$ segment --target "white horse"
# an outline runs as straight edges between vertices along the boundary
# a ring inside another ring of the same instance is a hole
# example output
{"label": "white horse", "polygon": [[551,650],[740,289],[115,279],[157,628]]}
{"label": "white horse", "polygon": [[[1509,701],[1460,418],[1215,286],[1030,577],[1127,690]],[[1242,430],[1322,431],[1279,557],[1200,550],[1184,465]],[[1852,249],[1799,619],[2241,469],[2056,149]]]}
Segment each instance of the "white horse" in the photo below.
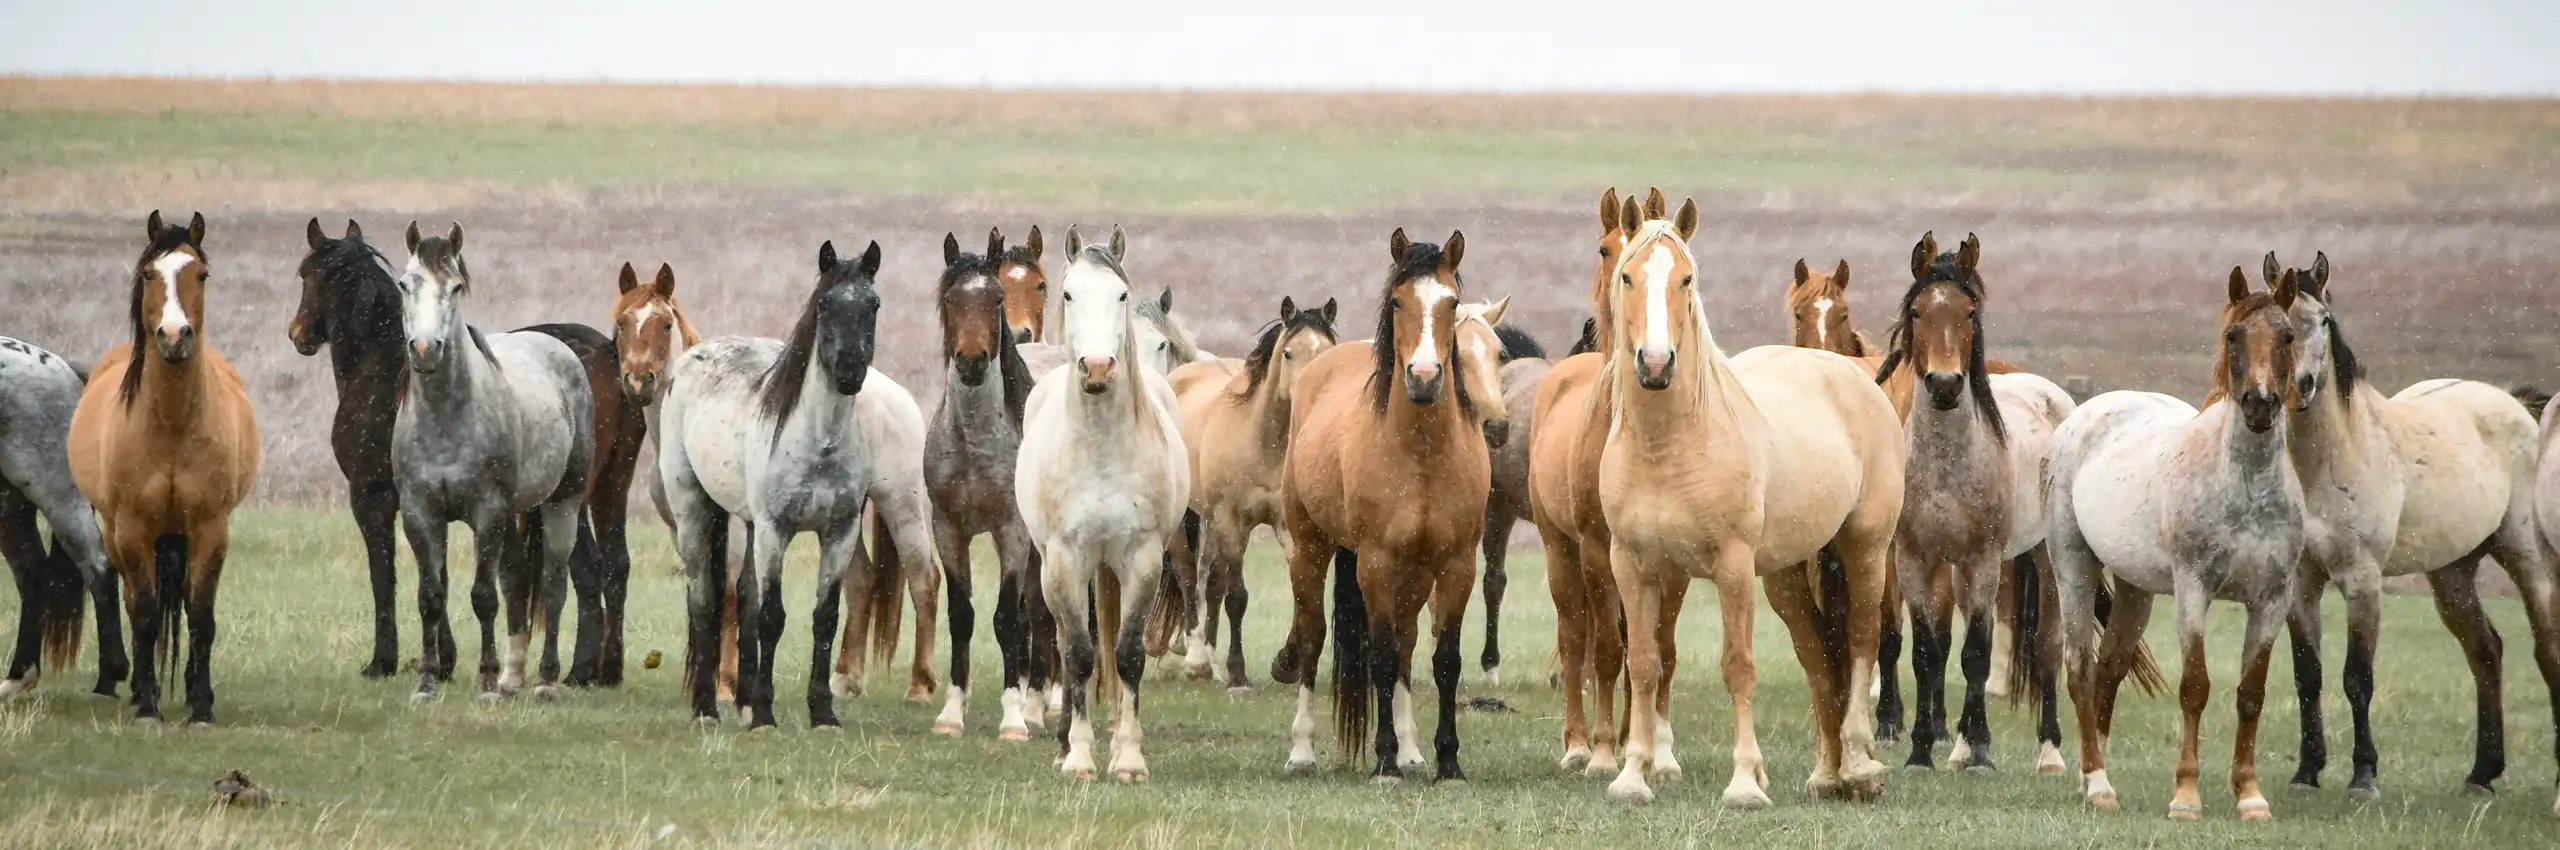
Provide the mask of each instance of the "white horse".
{"label": "white horse", "polygon": [[1178,428],[1176,400],[1162,373],[1143,356],[1124,271],[1125,237],[1116,227],[1108,247],[1085,245],[1073,228],[1068,235],[1061,343],[1076,359],[1040,378],[1025,405],[1025,434],[1017,462],[1016,498],[1027,530],[1042,552],[1044,594],[1060,628],[1066,717],[1060,728],[1064,757],[1059,769],[1072,779],[1095,777],[1087,688],[1096,668],[1096,643],[1084,613],[1095,608],[1087,589],[1099,587],[1101,636],[1112,644],[1112,663],[1104,667],[1103,695],[1111,695],[1109,673],[1119,677],[1111,771],[1115,779],[1139,783],[1147,778],[1136,699],[1143,672],[1145,617],[1155,604],[1165,539],[1180,523],[1190,490],[1187,451]]}
{"label": "white horse", "polygon": [[[2245,275],[2234,267],[2217,335],[2219,350],[2212,388],[2203,413],[2168,395],[2125,391],[2105,393],[2079,408],[2056,433],[2046,491],[2050,528],[2047,540],[2066,636],[2082,751],[2083,791],[2089,804],[2112,810],[2117,796],[2106,775],[2105,751],[2116,689],[2129,669],[2155,594],[2174,595],[2183,669],[2179,690],[2184,720],[2183,744],[2169,814],[2179,820],[2200,818],[2198,738],[2209,694],[2204,639],[2206,608],[2216,598],[2242,603],[2247,610],[2238,700],[2239,718],[2231,781],[2242,819],[2271,818],[2256,772],[2255,741],[2275,628],[2291,610],[2295,564],[2304,546],[2305,500],[2289,446],[2287,424],[2293,384],[2294,329],[2287,312],[2297,296],[2293,276],[2283,277],[2272,294],[2251,292]],[[2115,591],[2103,648],[2092,659],[2094,584],[2102,571],[2113,576]]]}
{"label": "white horse", "polygon": [[[1169,375],[1179,366],[1196,362],[1216,363],[1220,358],[1199,348],[1193,333],[1172,313],[1173,293],[1169,287],[1151,299],[1138,299],[1132,302],[1133,314],[1138,321],[1132,323],[1141,362],[1155,368],[1158,374]],[[1034,379],[1049,374],[1072,359],[1069,347],[1063,343],[1021,342],[1017,349]]]}
{"label": "white horse", "polygon": [[[676,527],[677,547],[689,578],[688,670],[696,719],[716,724],[715,670],[726,563],[728,519],[738,514],[751,528],[751,573],[737,582],[739,676],[735,699],[750,728],[773,725],[771,655],[784,619],[779,599],[766,609],[765,596],[779,595],[782,561],[789,540],[804,531],[818,534],[821,546],[807,699],[813,726],[837,726],[828,674],[847,564],[853,562],[874,477],[873,448],[858,415],[858,398],[869,375],[880,299],[873,285],[881,257],[876,241],[854,262],[840,262],[830,241],[819,249],[817,284],[788,341],[731,337],[712,340],[686,351],[673,368],[659,420],[660,476]],[[855,597],[868,598],[873,571],[859,569],[851,579]]]}

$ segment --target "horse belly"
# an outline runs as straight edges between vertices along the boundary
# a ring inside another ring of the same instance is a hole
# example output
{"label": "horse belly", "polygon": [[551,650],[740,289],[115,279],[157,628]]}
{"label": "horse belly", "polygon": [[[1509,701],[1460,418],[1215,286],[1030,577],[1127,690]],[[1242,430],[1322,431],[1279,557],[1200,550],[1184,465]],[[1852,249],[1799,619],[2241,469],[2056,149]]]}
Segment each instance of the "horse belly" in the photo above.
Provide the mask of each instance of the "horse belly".
{"label": "horse belly", "polygon": [[2110,574],[2155,595],[2170,593],[2175,559],[2167,549],[2160,526],[2161,507],[2152,497],[2151,488],[2132,478],[2086,467],[2070,484],[2079,533],[2094,556]]}
{"label": "horse belly", "polygon": [[2502,526],[2512,499],[2513,483],[2507,469],[2476,444],[2460,445],[2439,442],[2411,452],[2404,447],[2400,465],[2405,487],[2403,503],[2386,575],[2419,574],[2437,569],[2470,554]]}

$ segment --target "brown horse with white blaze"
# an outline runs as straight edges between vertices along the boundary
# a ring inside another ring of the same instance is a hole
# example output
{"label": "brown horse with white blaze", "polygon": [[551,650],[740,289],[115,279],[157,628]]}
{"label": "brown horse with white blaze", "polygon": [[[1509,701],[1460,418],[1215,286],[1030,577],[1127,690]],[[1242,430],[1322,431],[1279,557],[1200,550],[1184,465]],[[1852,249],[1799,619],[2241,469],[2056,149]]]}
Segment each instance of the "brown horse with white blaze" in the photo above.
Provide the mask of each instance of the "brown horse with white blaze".
{"label": "brown horse with white blaze", "polygon": [[1388,242],[1391,264],[1372,342],[1339,344],[1316,358],[1299,377],[1282,488],[1283,530],[1287,534],[1294,609],[1289,636],[1272,665],[1273,680],[1298,686],[1298,707],[1291,729],[1290,771],[1312,770],[1314,671],[1325,632],[1323,586],[1327,563],[1335,565],[1335,720],[1346,756],[1371,729],[1374,696],[1376,779],[1393,783],[1422,761],[1410,722],[1408,670],[1418,634],[1413,628],[1426,602],[1433,613],[1432,679],[1439,693],[1435,778],[1459,782],[1456,688],[1460,672],[1460,631],[1475,579],[1474,549],[1480,536],[1491,472],[1481,426],[1464,377],[1474,354],[1460,343],[1457,322],[1465,238],[1455,231],[1444,245],[1415,244],[1398,228]]}
{"label": "brown horse with white blaze", "polygon": [[184,674],[192,724],[213,723],[210,655],[216,631],[215,597],[227,555],[230,516],[252,487],[260,460],[259,432],[240,376],[200,333],[211,263],[204,250],[205,222],[199,213],[184,227],[164,226],[157,210],[146,221],[147,244],[131,274],[130,342],[110,349],[98,363],[72,419],[68,448],[73,479],[100,514],[110,561],[124,583],[126,611],[134,626],[132,696],[137,723],[159,722],[159,663],[178,659],[176,640],[183,619],[191,642]]}

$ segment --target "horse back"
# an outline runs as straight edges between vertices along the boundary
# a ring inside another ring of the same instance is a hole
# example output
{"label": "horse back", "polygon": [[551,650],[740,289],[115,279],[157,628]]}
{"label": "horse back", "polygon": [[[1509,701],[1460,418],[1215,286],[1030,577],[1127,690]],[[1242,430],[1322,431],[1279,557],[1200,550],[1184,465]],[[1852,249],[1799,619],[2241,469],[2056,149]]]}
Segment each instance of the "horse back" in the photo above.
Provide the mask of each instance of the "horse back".
{"label": "horse back", "polygon": [[2477,381],[2441,379],[2415,384],[2390,398],[2382,420],[2400,461],[2405,496],[2387,574],[2410,574],[2434,570],[2474,551],[2518,511],[2530,514],[2539,429],[2530,413],[2506,391]]}
{"label": "horse back", "polygon": [[1755,559],[1763,572],[1809,561],[1845,529],[1891,529],[1902,508],[1905,439],[1901,420],[1885,395],[1849,357],[1815,349],[1775,345],[1746,350],[1731,360],[1734,376],[1757,415],[1741,417],[1763,454],[1758,465],[1763,475],[1762,531]]}

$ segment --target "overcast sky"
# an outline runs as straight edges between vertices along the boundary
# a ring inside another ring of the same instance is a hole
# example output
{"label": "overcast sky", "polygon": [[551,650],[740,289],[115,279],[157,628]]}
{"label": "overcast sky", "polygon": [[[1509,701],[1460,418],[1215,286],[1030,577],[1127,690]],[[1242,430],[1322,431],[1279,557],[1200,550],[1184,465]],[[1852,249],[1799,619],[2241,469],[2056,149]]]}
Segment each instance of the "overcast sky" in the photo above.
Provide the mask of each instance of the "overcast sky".
{"label": "overcast sky", "polygon": [[351,0],[242,0],[140,3],[129,0],[0,0],[0,73],[973,85],[1020,87],[1183,87],[1742,91],[1919,91],[2560,95],[2560,0],[2143,0],[2137,3],[2072,0],[1754,0],[1750,2],[1344,2],[1324,0],[1091,3],[923,0],[441,0],[393,5]]}

